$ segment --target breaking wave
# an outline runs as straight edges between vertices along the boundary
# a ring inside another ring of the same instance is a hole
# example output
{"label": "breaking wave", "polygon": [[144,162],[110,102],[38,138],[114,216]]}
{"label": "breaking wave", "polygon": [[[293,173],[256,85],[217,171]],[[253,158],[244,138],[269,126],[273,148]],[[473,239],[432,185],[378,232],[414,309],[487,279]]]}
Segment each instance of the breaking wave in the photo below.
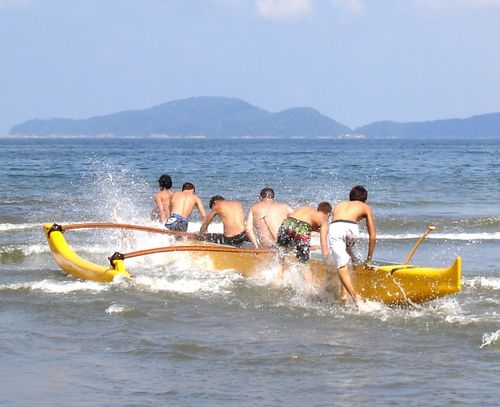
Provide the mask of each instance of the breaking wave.
{"label": "breaking wave", "polygon": [[6,284],[0,285],[0,290],[26,290],[39,291],[52,294],[69,294],[69,293],[86,291],[91,292],[100,292],[109,290],[109,285],[99,283],[90,281],[81,281],[77,280],[73,281],[59,281],[46,279],[46,280],[32,282],[16,283]]}
{"label": "breaking wave", "polygon": [[500,278],[494,277],[486,277],[479,276],[469,279],[463,279],[463,285],[467,287],[474,288],[487,289],[496,290],[500,290]]}

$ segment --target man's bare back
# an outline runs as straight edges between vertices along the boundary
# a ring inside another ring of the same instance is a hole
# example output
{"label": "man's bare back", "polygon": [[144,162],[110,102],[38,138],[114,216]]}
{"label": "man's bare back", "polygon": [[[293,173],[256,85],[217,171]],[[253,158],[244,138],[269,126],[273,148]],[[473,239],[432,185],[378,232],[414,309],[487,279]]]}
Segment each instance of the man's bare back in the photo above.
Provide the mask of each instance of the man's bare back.
{"label": "man's bare back", "polygon": [[262,199],[252,205],[248,212],[246,229],[248,237],[255,247],[271,247],[276,243],[278,230],[283,220],[293,211],[287,204],[275,202],[273,198],[260,198]]}
{"label": "man's bare back", "polygon": [[375,246],[375,225],[371,207],[364,202],[360,201],[346,200],[347,201],[342,201],[336,205],[333,211],[333,221],[345,221],[358,222],[366,218],[366,224],[369,237],[369,246],[367,258],[371,259]]}
{"label": "man's bare back", "polygon": [[171,198],[171,213],[179,215],[187,219],[191,214],[196,206],[203,221],[206,215],[205,210],[200,198],[196,195],[194,189],[187,189],[183,187],[183,191],[179,192],[174,192]]}
{"label": "man's bare back", "polygon": [[173,192],[171,189],[172,185],[172,181],[171,177],[167,174],[163,174],[159,177],[158,182],[160,190],[154,196],[156,205],[156,209],[152,212],[152,219],[159,217],[161,222],[164,223],[168,219],[170,215],[171,203],[171,199]]}
{"label": "man's bare back", "polygon": [[169,218],[171,209],[171,200],[174,193],[170,190],[165,190],[163,189],[156,193],[155,194],[155,200],[157,207],[157,211],[161,221],[163,223]]}
{"label": "man's bare back", "polygon": [[335,207],[333,213],[333,220],[347,220],[355,222],[358,222],[364,218],[366,218],[370,210],[369,206],[365,203],[360,201],[346,201],[339,202]]}
{"label": "man's bare back", "polygon": [[319,211],[312,207],[306,206],[301,207],[297,208],[289,214],[289,216],[298,220],[308,223],[311,227],[313,231],[317,231],[325,222],[325,218],[323,213]]}
{"label": "man's bare back", "polygon": [[223,233],[225,237],[231,237],[240,234],[245,231],[244,214],[243,207],[239,202],[235,201],[217,200],[213,205],[211,211],[207,216],[204,223],[200,229],[200,233],[205,233],[207,230],[210,223],[217,214],[219,216],[223,224]]}

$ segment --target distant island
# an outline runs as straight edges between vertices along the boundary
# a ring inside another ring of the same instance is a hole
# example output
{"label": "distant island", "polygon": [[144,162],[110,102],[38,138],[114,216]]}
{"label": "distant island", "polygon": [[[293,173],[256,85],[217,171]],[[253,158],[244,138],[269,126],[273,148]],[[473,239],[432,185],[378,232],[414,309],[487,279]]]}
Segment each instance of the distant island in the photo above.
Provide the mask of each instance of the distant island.
{"label": "distant island", "polygon": [[263,137],[334,137],[350,134],[352,130],[311,108],[293,108],[276,113],[272,113],[235,98],[215,97],[197,97],[172,101],[144,110],[126,111],[108,115],[79,120],[63,119],[30,120],[15,126],[9,132],[11,136],[68,137],[72,136],[99,137],[192,137],[220,138]]}
{"label": "distant island", "polygon": [[349,137],[388,138],[500,138],[500,113],[487,114],[464,119],[455,119],[420,122],[401,123],[386,121],[375,122],[358,128],[352,129],[309,107],[297,107],[274,113],[252,105],[239,99],[223,97],[194,97],[168,102],[143,110],[124,111],[112,114],[81,119],[58,118],[29,120],[13,127],[9,132],[8,137],[64,137],[161,138],[245,138],[345,138]]}
{"label": "distant island", "polygon": [[382,121],[373,123],[357,128],[355,132],[371,138],[404,138],[408,139],[425,138],[437,139],[440,138],[500,138],[500,113],[493,113],[489,114],[479,115],[464,119],[453,119],[419,122],[414,122],[402,123],[387,121]]}

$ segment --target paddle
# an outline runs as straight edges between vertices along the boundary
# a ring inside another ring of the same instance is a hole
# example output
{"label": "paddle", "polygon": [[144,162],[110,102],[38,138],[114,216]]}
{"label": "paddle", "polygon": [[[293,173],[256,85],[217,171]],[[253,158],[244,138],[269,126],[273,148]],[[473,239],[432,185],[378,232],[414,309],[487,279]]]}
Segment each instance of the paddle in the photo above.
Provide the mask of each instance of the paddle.
{"label": "paddle", "polygon": [[421,244],[428,234],[435,230],[435,226],[430,225],[428,228],[417,241],[407,256],[404,262],[403,261],[403,265],[407,265],[410,261],[414,254]]}

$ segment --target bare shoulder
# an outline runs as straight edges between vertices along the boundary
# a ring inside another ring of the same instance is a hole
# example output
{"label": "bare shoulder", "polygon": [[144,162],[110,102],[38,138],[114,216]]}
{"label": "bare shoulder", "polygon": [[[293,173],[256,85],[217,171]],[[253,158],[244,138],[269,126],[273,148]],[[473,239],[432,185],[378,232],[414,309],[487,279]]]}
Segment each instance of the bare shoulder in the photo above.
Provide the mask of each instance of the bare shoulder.
{"label": "bare shoulder", "polygon": [[261,201],[257,201],[259,202],[255,202],[250,206],[249,211],[254,211],[258,209],[261,205]]}
{"label": "bare shoulder", "polygon": [[294,210],[287,204],[283,202],[279,202],[275,204],[277,205],[277,207],[282,210],[286,210],[290,212]]}
{"label": "bare shoulder", "polygon": [[349,206],[352,201],[350,201],[344,200],[339,202],[334,206],[334,210],[338,210],[337,209],[341,210],[346,207]]}
{"label": "bare shoulder", "polygon": [[243,209],[243,208],[242,204],[238,201],[229,201],[230,205],[235,208],[239,208]]}
{"label": "bare shoulder", "polygon": [[371,214],[372,213],[372,209],[370,205],[366,203],[363,203],[365,208],[365,210],[367,214]]}
{"label": "bare shoulder", "polygon": [[367,203],[358,201],[354,201],[358,204],[358,207],[363,209],[365,212],[366,210],[366,212],[371,210],[371,208]]}

